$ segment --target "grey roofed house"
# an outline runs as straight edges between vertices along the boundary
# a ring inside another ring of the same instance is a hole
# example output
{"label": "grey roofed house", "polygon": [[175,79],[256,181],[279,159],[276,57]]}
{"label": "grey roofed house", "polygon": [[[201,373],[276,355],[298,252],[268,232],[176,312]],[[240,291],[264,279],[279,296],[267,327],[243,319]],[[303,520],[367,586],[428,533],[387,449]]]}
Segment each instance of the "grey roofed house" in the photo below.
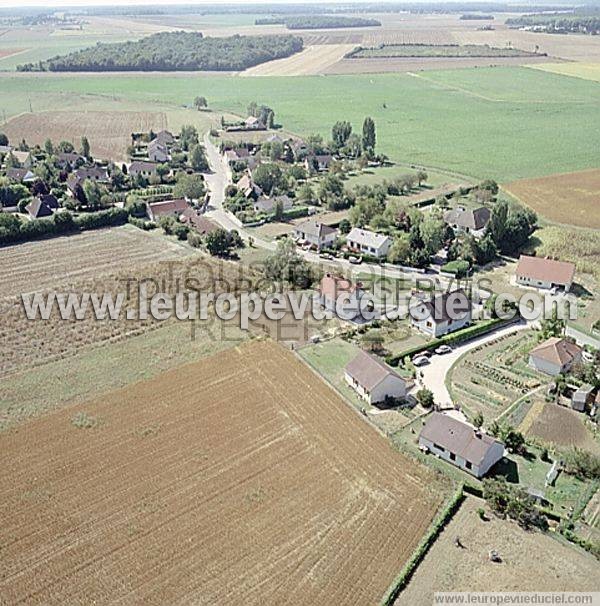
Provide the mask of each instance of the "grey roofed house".
{"label": "grey roofed house", "polygon": [[389,376],[394,376],[400,378],[399,375],[386,365],[363,351],[357,354],[355,358],[346,365],[345,371],[363,387],[370,392],[373,389]]}
{"label": "grey roofed house", "polygon": [[288,210],[292,208],[293,204],[292,200],[286,195],[281,195],[273,197],[268,197],[262,196],[257,199],[254,203],[254,210],[259,211],[270,213],[275,212],[276,204],[281,201],[284,210]]}
{"label": "grey roofed house", "polygon": [[307,169],[310,170],[315,168],[319,171],[326,171],[330,165],[333,160],[333,156],[329,154],[314,154],[316,155],[311,155],[306,158],[305,163]]}
{"label": "grey roofed house", "polygon": [[428,450],[477,477],[481,477],[498,461],[504,456],[504,445],[493,437],[454,417],[435,411],[428,419],[419,436],[419,443],[421,447],[426,446]]}
{"label": "grey roofed house", "polygon": [[6,176],[10,179],[19,183],[27,182],[31,182],[35,180],[35,175],[29,169],[23,168],[9,168],[6,172]]}
{"label": "grey roofed house", "polygon": [[129,174],[135,176],[140,175],[151,175],[156,174],[156,164],[152,162],[144,161],[136,161],[131,162],[129,169]]}
{"label": "grey roofed house", "polygon": [[151,141],[151,143],[156,142],[161,145],[166,146],[174,144],[175,139],[173,135],[170,131],[165,130],[161,130],[156,134],[156,138]]}
{"label": "grey roofed house", "polygon": [[466,209],[462,207],[457,207],[444,213],[444,221],[448,224],[468,232],[476,232],[485,228],[491,217],[491,212],[488,208],[482,207],[475,209]]}
{"label": "grey roofed house", "polygon": [[323,223],[318,222],[314,219],[309,219],[297,225],[295,229],[307,235],[320,238],[330,234],[336,233],[336,229]]}
{"label": "grey roofed house", "polygon": [[265,124],[258,117],[251,116],[246,119],[244,123],[246,128],[258,130],[265,130],[266,128]]}
{"label": "grey roofed house", "polygon": [[74,165],[80,161],[85,161],[85,158],[81,154],[74,152],[61,152],[56,155],[58,166],[64,167],[67,165]]}
{"label": "grey roofed house", "polygon": [[582,386],[576,391],[573,393],[571,406],[575,410],[581,412],[585,412],[588,403],[592,403],[591,402],[593,398],[594,387],[588,384]]}
{"label": "grey roofed house", "polygon": [[58,209],[59,207],[58,201],[53,194],[39,196],[33,199],[31,203],[26,206],[26,209],[31,219],[44,218],[52,216],[54,211]]}
{"label": "grey roofed house", "polygon": [[169,160],[169,155],[167,147],[156,140],[153,140],[148,146],[148,156],[151,161],[156,162],[165,162]]}
{"label": "grey roofed house", "polygon": [[99,167],[93,166],[95,167],[84,167],[77,169],[74,173],[77,178],[83,180],[88,179],[101,182],[105,182],[109,180],[108,169]]}
{"label": "grey roofed house", "polygon": [[425,333],[438,337],[460,329],[471,323],[472,315],[472,308],[470,299],[463,289],[444,293],[412,306],[410,316],[412,326]]}

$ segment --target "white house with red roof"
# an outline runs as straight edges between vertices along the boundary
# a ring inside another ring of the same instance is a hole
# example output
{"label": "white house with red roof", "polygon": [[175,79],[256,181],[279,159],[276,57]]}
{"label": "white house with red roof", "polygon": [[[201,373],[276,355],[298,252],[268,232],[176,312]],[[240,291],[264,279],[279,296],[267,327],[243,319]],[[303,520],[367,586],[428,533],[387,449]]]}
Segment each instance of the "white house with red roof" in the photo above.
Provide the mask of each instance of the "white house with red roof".
{"label": "white house with red roof", "polygon": [[575,266],[573,263],[540,257],[521,255],[515,272],[517,285],[546,289],[551,289],[555,287],[562,287],[567,293],[570,289],[574,280],[575,270]]}
{"label": "white house with red roof", "polygon": [[531,350],[529,356],[529,366],[539,371],[552,376],[556,376],[562,373],[569,372],[573,366],[582,361],[582,348],[576,344],[564,338],[556,337],[552,337]]}

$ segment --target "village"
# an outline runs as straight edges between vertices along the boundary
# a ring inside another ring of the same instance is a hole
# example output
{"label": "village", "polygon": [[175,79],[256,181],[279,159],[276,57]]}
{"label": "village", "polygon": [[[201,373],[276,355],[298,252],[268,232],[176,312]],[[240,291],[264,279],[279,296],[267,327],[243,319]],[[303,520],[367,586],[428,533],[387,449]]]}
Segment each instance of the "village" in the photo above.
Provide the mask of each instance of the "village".
{"label": "village", "polygon": [[[213,256],[243,263],[247,253],[255,250],[267,268],[267,276],[292,288],[312,291],[321,306],[337,314],[337,328],[312,331],[304,340],[286,342],[366,419],[385,433],[396,447],[469,485],[478,495],[519,499],[540,528],[568,518],[565,534],[576,524],[585,524],[577,504],[597,479],[598,423],[600,404],[600,333],[583,333],[556,316],[531,321],[521,317],[514,303],[505,307],[514,313],[504,316],[492,307],[502,288],[486,291],[475,280],[484,267],[510,255],[518,259],[507,279],[512,293],[537,293],[552,299],[556,305],[578,304],[575,264],[519,252],[536,228],[535,214],[516,203],[506,203],[494,181],[430,184],[428,172],[418,166],[395,171],[393,180],[360,177],[390,173],[388,158],[376,153],[376,124],[367,116],[359,136],[346,121],[333,124],[331,142],[317,135],[303,140],[274,127],[274,110],[252,104],[248,118],[215,128],[203,138],[193,126],[184,126],[178,134],[167,130],[131,134],[128,163],[96,158],[85,137],[79,149],[66,141],[38,146],[2,141],[0,241],[4,244],[129,223],[140,230],[154,230]],[[596,452],[590,455],[575,442],[541,440],[530,431],[548,406],[560,407]],[[491,369],[482,384],[476,377],[477,361],[466,378],[461,369],[474,353],[493,346],[499,359],[505,352],[501,344],[518,341],[520,350],[504,373]],[[494,390],[502,392],[496,410],[479,408],[476,401],[495,400]],[[470,385],[482,388],[470,398],[456,397]],[[448,313],[448,301],[459,298],[461,313]],[[366,321],[362,315],[366,300],[375,315]],[[346,300],[343,313],[336,304],[341,296]],[[488,383],[496,372],[499,386]]]}

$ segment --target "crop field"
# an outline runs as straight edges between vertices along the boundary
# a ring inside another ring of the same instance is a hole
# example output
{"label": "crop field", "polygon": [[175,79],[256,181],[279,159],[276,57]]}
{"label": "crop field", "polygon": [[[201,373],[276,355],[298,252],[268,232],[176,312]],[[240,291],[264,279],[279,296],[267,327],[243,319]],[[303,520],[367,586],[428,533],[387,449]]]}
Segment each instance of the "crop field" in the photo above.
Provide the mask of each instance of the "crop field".
{"label": "crop field", "polygon": [[135,132],[147,132],[152,129],[156,132],[167,128],[167,118],[163,112],[134,112],[130,111],[110,112],[87,111],[83,112],[49,111],[40,113],[28,113],[15,117],[1,128],[12,141],[19,141],[24,137],[29,144],[43,144],[48,137],[56,143],[63,140],[69,141],[79,148],[82,136],[87,136],[94,156],[105,159],[126,160],[126,148],[131,144],[130,133]]}
{"label": "crop field", "polygon": [[123,259],[127,259],[127,267],[132,268],[164,261],[178,259],[190,255],[193,251],[179,243],[160,236],[158,233],[146,232],[128,225],[122,227],[91,231],[68,236],[29,242],[3,248],[1,253],[4,270],[0,276],[0,301],[25,293],[37,292],[116,272],[123,267]]}
{"label": "crop field", "polygon": [[[488,521],[480,520],[476,509],[485,506],[483,501],[469,496],[425,557],[407,587],[395,602],[395,606],[431,606],[436,591],[473,591],[477,592],[508,591],[595,591],[597,587],[597,560],[592,556],[563,544],[540,532],[526,532],[519,528],[516,523],[500,519],[488,512]],[[489,561],[489,550],[496,550],[502,559],[500,564]],[[457,548],[454,542],[457,535],[465,548]]]}
{"label": "crop field", "polygon": [[538,438],[544,442],[565,448],[576,447],[600,454],[600,441],[596,439],[586,424],[584,415],[554,403],[545,402],[541,408],[537,410],[527,432],[527,436]]}
{"label": "crop field", "polygon": [[[229,76],[147,74],[143,75],[71,75],[49,74],[40,77],[24,74],[0,75],[0,104],[10,116],[28,111],[30,98],[35,112],[64,106],[72,98],[78,109],[97,110],[139,109],[141,104],[146,111],[164,111],[170,120],[171,111],[182,113],[189,119],[205,120],[204,112],[183,111],[182,104],[190,105],[197,93],[206,96],[215,115],[222,111],[244,114],[250,102],[266,103],[275,109],[277,121],[290,131],[302,135],[318,132],[329,138],[332,124],[343,117],[359,129],[365,116],[372,115],[377,125],[378,149],[396,161],[443,168],[478,178],[492,177],[501,182],[597,167],[597,144],[595,133],[600,127],[600,115],[597,109],[598,83],[522,68],[482,68],[424,72],[417,74],[396,74],[282,78],[240,78]],[[340,99],[346,100],[340,110]]]}
{"label": "crop field", "polygon": [[158,604],[186,601],[214,603],[366,604],[377,604],[418,543],[450,488],[425,468],[409,463],[294,356],[271,342],[254,342],[82,404],[27,422],[26,431],[0,433],[4,463],[0,471],[0,542],[3,547],[1,593],[6,602],[71,603],[110,599]]}
{"label": "crop field", "polygon": [[600,229],[600,169],[588,170],[563,174],[551,175],[546,177],[520,180],[503,185],[504,189],[512,195],[547,219],[553,222],[589,228]]}
{"label": "crop field", "polygon": [[307,46],[304,50],[289,57],[268,62],[245,70],[240,75],[244,77],[253,76],[293,76],[319,74],[338,62],[343,56],[354,48],[352,44],[328,44],[320,45],[316,44]]}
{"label": "crop field", "polygon": [[540,65],[527,66],[562,75],[580,78],[600,82],[600,62],[590,63],[577,62],[575,63],[548,63]]}
{"label": "crop field", "polygon": [[543,377],[527,366],[528,352],[536,344],[536,335],[529,333],[519,333],[500,337],[477,347],[458,360],[449,373],[450,390],[456,400],[471,414],[480,411],[489,423],[507,409],[511,404],[530,391],[540,386],[543,382]]}

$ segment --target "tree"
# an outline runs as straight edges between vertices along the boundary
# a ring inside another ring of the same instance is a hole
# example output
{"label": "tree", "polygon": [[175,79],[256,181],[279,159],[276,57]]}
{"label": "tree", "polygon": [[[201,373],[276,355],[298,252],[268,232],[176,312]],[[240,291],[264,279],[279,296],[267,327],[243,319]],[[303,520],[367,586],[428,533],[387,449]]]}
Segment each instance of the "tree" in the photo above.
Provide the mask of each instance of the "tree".
{"label": "tree", "polygon": [[274,253],[266,258],[264,268],[265,274],[268,279],[278,282],[288,284],[302,288],[309,288],[317,277],[310,264],[303,259],[298,253],[294,241],[289,238],[285,238],[278,241]]}
{"label": "tree", "polygon": [[478,411],[473,418],[472,422],[473,424],[476,428],[480,428],[483,426],[484,420],[483,414],[479,411]]}
{"label": "tree", "polygon": [[278,165],[272,163],[260,164],[253,173],[253,179],[256,185],[258,185],[266,194],[271,194],[276,187],[279,187],[282,181],[282,172]]}
{"label": "tree", "polygon": [[87,159],[90,159],[90,147],[89,140],[84,135],[81,140],[81,155]]}
{"label": "tree", "polygon": [[62,140],[57,146],[57,151],[61,153],[73,153],[74,151],[74,147],[72,143],[68,141]]}
{"label": "tree", "polygon": [[0,145],[3,146],[8,146],[9,144],[9,140],[6,134],[1,132],[0,133]]}
{"label": "tree", "polygon": [[442,218],[436,217],[430,215],[420,223],[419,230],[424,248],[431,254],[436,253],[442,246],[446,232],[446,225]]}
{"label": "tree", "polygon": [[209,106],[206,98],[203,96],[196,96],[194,100],[194,105],[198,111]]}
{"label": "tree", "polygon": [[350,221],[345,218],[340,221],[340,222],[338,227],[341,234],[347,234],[350,232],[351,228],[352,227]]}
{"label": "tree", "polygon": [[97,182],[90,179],[86,179],[83,185],[83,192],[85,197],[86,205],[91,209],[99,209],[102,205],[102,197],[106,192]]}
{"label": "tree", "polygon": [[54,147],[52,143],[51,139],[47,138],[44,144],[44,149],[47,155],[50,156],[54,154]]}
{"label": "tree", "polygon": [[428,177],[428,175],[426,171],[422,170],[418,170],[416,175],[417,183],[418,181],[418,186],[421,187],[423,183],[427,181]]}
{"label": "tree", "polygon": [[344,150],[347,156],[354,158],[358,158],[362,152],[362,145],[361,138],[356,134],[352,133],[348,138],[345,145]]}
{"label": "tree", "polygon": [[316,200],[314,192],[310,184],[308,183],[303,183],[300,187],[297,192],[297,200],[303,204],[312,205],[316,203]]}
{"label": "tree", "polygon": [[180,173],[176,184],[173,191],[173,195],[178,198],[182,198],[183,197],[189,200],[198,200],[204,196],[205,192],[205,185],[202,176],[198,174],[193,174],[189,175],[185,173]]}
{"label": "tree", "polygon": [[426,388],[421,388],[416,394],[416,398],[418,403],[424,408],[429,409],[433,407],[435,402],[434,401],[434,396],[432,391]]}
{"label": "tree", "polygon": [[550,318],[543,319],[541,323],[541,331],[542,339],[545,340],[554,337],[559,337],[563,335],[565,327],[565,321],[558,318],[558,311],[556,307],[554,307]]}
{"label": "tree", "polygon": [[208,251],[212,256],[226,257],[230,257],[235,248],[239,248],[243,243],[236,229],[230,232],[220,228],[206,234],[205,239],[205,244]]}
{"label": "tree", "polygon": [[409,261],[411,254],[411,248],[408,233],[403,233],[394,238],[393,242],[388,252],[387,257],[388,262],[395,264],[405,265]]}
{"label": "tree", "polygon": [[487,230],[497,247],[500,249],[502,245],[506,233],[508,213],[508,205],[506,201],[502,200],[495,205],[491,215]]}
{"label": "tree", "polygon": [[181,147],[184,151],[188,151],[192,146],[197,145],[199,141],[197,129],[193,126],[189,125],[183,125],[180,132],[179,142]]}
{"label": "tree", "polygon": [[204,149],[201,145],[197,144],[190,149],[189,158],[190,166],[195,170],[201,172],[208,170],[209,166]]}
{"label": "tree", "polygon": [[350,123],[346,121],[337,121],[332,128],[332,138],[335,149],[341,149],[346,143],[349,137],[352,132],[352,127]]}
{"label": "tree", "polygon": [[370,331],[363,335],[361,339],[361,343],[370,351],[376,353],[380,353],[383,349],[384,339],[382,335],[379,331]]}
{"label": "tree", "polygon": [[170,174],[170,168],[168,164],[161,163],[156,166],[156,173],[161,183],[164,182],[165,177]]}
{"label": "tree", "polygon": [[363,123],[362,136],[362,145],[363,149],[373,155],[375,149],[376,143],[376,131],[375,124],[372,118],[366,117]]}
{"label": "tree", "polygon": [[283,202],[279,199],[275,201],[274,212],[274,217],[275,221],[280,221],[283,219],[284,215],[284,209]]}

